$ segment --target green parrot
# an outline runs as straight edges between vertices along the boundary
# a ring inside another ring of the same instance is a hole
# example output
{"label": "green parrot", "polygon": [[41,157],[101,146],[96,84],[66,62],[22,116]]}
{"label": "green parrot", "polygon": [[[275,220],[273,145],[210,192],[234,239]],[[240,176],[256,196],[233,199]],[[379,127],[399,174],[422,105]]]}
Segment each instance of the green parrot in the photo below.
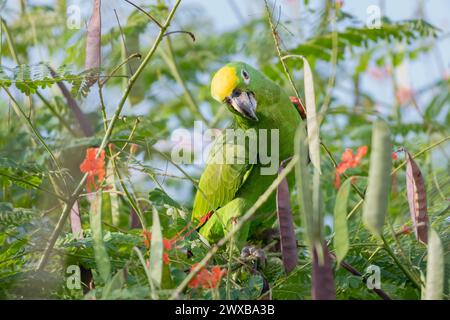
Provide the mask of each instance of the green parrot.
{"label": "green parrot", "polygon": [[[273,143],[270,133],[271,129],[278,129],[278,156],[276,160],[276,170],[270,174],[262,172],[270,166],[264,158],[259,145],[257,151],[249,148],[250,143],[237,142],[233,135],[229,134],[230,130],[225,130],[214,142],[210,152],[207,164],[200,178],[192,213],[192,221],[194,225],[200,225],[199,232],[209,243],[216,243],[232,227],[232,223],[244,215],[269,186],[277,176],[279,164],[284,160],[292,156],[294,152],[294,140],[295,132],[302,119],[298,111],[294,108],[289,96],[280,86],[246,63],[240,62],[233,62],[226,65],[216,72],[211,83],[211,93],[213,98],[227,107],[234,115],[233,125],[228,129],[239,130],[255,129],[256,135],[248,134],[246,142],[261,138],[260,129],[266,129],[268,134],[264,138],[269,141],[265,149],[270,150]],[[244,243],[248,237],[257,234],[273,225],[276,215],[275,195],[273,194],[256,212],[254,218],[241,229],[237,237],[238,245]],[[234,161],[220,161],[228,151]],[[251,161],[252,157],[257,161]]]}

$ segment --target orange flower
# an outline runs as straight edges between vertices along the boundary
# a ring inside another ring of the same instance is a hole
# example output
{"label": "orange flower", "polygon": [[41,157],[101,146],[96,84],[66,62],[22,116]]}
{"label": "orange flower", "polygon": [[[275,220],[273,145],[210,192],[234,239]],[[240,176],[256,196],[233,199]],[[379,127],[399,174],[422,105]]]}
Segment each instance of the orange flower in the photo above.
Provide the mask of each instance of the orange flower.
{"label": "orange flower", "polygon": [[150,247],[151,236],[151,232],[144,230],[142,231],[142,235],[144,239],[144,244],[147,249],[151,248]]}
{"label": "orange flower", "polygon": [[86,187],[89,193],[93,190],[97,190],[98,189],[97,185],[95,181],[95,176],[97,176],[99,184],[101,184],[105,176],[105,154],[104,149],[96,159],[96,155],[99,149],[97,148],[88,148],[86,151],[86,157],[80,166],[80,171],[83,173],[88,173],[86,183]]}
{"label": "orange flower", "polygon": [[[226,269],[222,269],[218,266],[213,266],[209,272],[206,268],[201,268],[194,278],[189,282],[188,286],[191,288],[197,288],[201,287],[204,289],[216,288],[220,282],[221,278],[226,274]],[[196,263],[191,267],[191,271],[196,267]]]}
{"label": "orange flower", "polygon": [[[152,237],[152,233],[149,231],[144,230],[142,233],[142,235],[144,239],[144,244],[147,249],[150,249],[150,246]],[[168,239],[164,238],[163,239],[163,246],[165,250],[170,251],[172,248],[172,241]],[[164,264],[169,264],[169,257],[167,253],[165,252],[163,252],[163,260]]]}
{"label": "orange flower", "polygon": [[335,182],[335,187],[337,190],[340,186],[341,182],[340,175],[344,173],[347,169],[357,167],[360,163],[361,159],[367,154],[368,148],[367,146],[362,146],[357,149],[357,153],[355,155],[351,149],[346,149],[342,156],[341,160],[343,160],[337,165],[336,169]]}

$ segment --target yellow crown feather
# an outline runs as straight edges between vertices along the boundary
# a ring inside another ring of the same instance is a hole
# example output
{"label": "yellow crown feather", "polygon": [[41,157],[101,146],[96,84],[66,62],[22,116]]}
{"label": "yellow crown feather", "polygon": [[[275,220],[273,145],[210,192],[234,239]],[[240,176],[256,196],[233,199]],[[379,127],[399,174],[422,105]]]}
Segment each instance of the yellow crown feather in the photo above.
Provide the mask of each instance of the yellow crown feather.
{"label": "yellow crown feather", "polygon": [[234,67],[226,66],[220,69],[214,76],[211,83],[211,94],[213,98],[222,103],[226,97],[230,95],[237,85],[239,80],[236,74],[236,70]]}

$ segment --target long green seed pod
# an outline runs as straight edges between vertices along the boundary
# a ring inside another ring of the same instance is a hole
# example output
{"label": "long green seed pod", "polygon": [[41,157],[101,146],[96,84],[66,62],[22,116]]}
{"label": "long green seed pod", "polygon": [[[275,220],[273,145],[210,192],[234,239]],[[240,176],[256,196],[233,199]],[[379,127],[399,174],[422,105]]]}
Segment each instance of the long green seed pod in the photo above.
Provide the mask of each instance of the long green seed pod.
{"label": "long green seed pod", "polygon": [[442,298],[444,286],[444,252],[441,241],[438,234],[432,229],[430,229],[428,248],[427,270],[426,279],[426,283],[424,295],[424,300],[441,300]]}
{"label": "long green seed pod", "polygon": [[382,230],[388,206],[388,199],[391,180],[390,175],[392,165],[390,131],[386,122],[379,120],[373,124],[372,141],[372,148],[370,160],[369,179],[363,209],[363,223],[370,232],[378,237],[382,237]]}

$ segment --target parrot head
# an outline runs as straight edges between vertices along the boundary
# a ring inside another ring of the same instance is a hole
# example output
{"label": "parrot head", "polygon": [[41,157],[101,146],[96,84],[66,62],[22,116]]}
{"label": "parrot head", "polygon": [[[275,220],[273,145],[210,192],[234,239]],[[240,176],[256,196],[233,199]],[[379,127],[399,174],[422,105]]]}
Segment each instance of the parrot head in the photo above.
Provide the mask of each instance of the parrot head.
{"label": "parrot head", "polygon": [[258,105],[264,98],[265,91],[261,89],[269,80],[261,73],[246,63],[240,62],[233,62],[224,66],[214,74],[211,84],[211,94],[214,99],[221,103],[226,104],[229,110],[238,116],[254,122],[259,121],[258,116],[259,110],[257,110]]}

